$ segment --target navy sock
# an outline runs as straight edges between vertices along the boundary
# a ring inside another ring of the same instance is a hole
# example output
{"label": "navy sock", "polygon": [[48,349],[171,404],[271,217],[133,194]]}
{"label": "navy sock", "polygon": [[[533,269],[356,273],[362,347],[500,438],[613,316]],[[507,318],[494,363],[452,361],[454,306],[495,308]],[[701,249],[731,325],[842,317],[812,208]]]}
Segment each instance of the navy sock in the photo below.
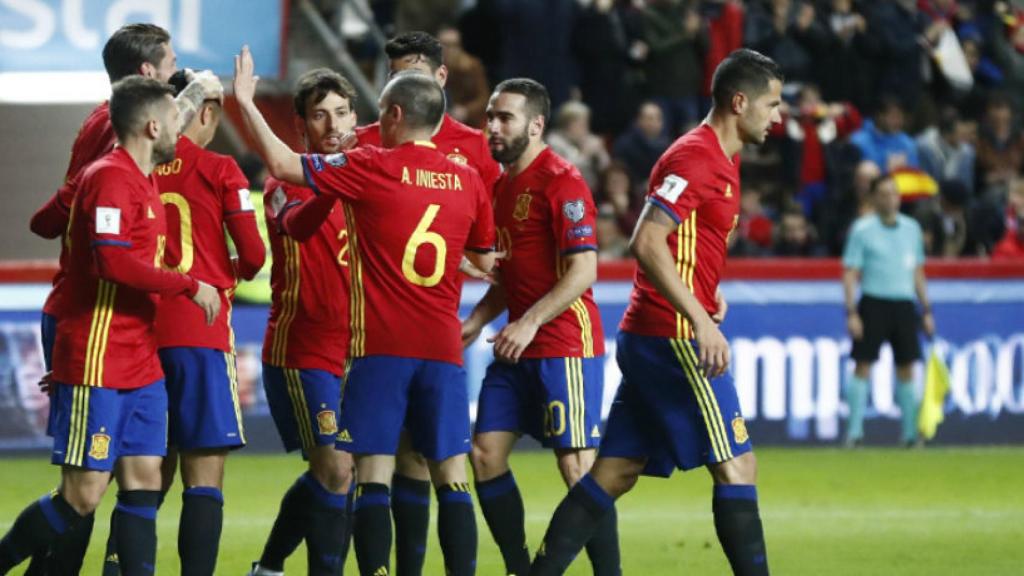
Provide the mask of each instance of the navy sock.
{"label": "navy sock", "polygon": [[430,519],[430,496],[432,486],[430,482],[395,474],[392,480],[392,515],[394,520],[397,574],[404,576],[419,576],[422,572],[426,550]]}
{"label": "navy sock", "polygon": [[717,535],[735,574],[745,576],[768,575],[768,564],[761,520],[759,516],[756,487],[752,485],[715,485],[714,490],[713,503],[714,521]]}
{"label": "navy sock", "polygon": [[438,532],[446,569],[446,574],[452,576],[466,576],[475,574],[478,539],[472,500],[468,483],[452,483],[438,488],[437,493],[439,507],[438,518]]}
{"label": "navy sock", "polygon": [[502,555],[505,564],[506,574],[525,575],[529,574],[530,564],[530,557],[525,535],[525,511],[522,497],[511,471],[490,480],[476,483],[476,490],[482,512],[492,535]]}
{"label": "navy sock", "polygon": [[345,536],[341,550],[342,564],[346,562],[350,548],[354,529],[354,514],[355,492],[356,485],[353,479],[346,497],[346,501]]}
{"label": "navy sock", "polygon": [[376,483],[359,483],[356,492],[354,534],[354,542],[360,574],[367,576],[387,576],[390,572],[390,557],[392,537],[390,502],[390,490],[387,485]]}
{"label": "navy sock", "polygon": [[311,509],[309,527],[306,538],[308,556],[307,561],[307,574],[313,576],[341,576],[344,566],[344,552],[345,542],[348,538],[347,495],[332,493],[315,479],[312,474],[308,473],[303,476],[313,496],[313,505]]}
{"label": "navy sock", "polygon": [[589,474],[581,478],[559,505],[553,516],[541,546],[534,560],[530,574],[535,576],[562,575],[584,546],[598,529],[605,515],[613,508],[614,499],[603,490]]}
{"label": "navy sock", "polygon": [[621,576],[621,558],[617,528],[617,513],[614,506],[605,514],[591,539],[586,543],[586,551],[592,565],[594,576]]}
{"label": "navy sock", "polygon": [[280,508],[265,546],[259,562],[260,566],[273,571],[283,571],[285,559],[292,554],[306,536],[310,510],[313,502],[313,495],[306,481],[305,474],[297,479],[286,493],[281,502]]}
{"label": "navy sock", "polygon": [[42,497],[24,509],[0,542],[0,574],[5,574],[27,558],[37,553],[45,553],[48,548],[56,542],[61,535],[77,530],[85,521],[85,517],[80,516],[63,497],[59,492],[54,491]]}
{"label": "navy sock", "polygon": [[212,576],[215,571],[223,523],[223,493],[215,487],[190,487],[184,491],[182,497],[183,501],[178,534],[178,550],[181,561],[181,575],[186,576]]}
{"label": "navy sock", "polygon": [[80,572],[91,537],[95,518],[94,514],[90,514],[84,517],[80,525],[74,530],[69,530],[59,536],[47,550],[34,554],[24,576],[51,576],[76,575]]}
{"label": "navy sock", "polygon": [[160,491],[134,490],[118,492],[115,513],[117,530],[116,539],[120,573],[124,576],[148,575],[155,573],[155,563],[157,542],[156,525],[156,515],[161,496]]}
{"label": "navy sock", "polygon": [[[111,512],[109,522],[108,539],[107,539],[102,572],[102,576],[120,576],[120,570],[119,559],[117,553],[117,511],[115,507]],[[165,499],[167,492],[161,490],[157,506],[158,511]]]}

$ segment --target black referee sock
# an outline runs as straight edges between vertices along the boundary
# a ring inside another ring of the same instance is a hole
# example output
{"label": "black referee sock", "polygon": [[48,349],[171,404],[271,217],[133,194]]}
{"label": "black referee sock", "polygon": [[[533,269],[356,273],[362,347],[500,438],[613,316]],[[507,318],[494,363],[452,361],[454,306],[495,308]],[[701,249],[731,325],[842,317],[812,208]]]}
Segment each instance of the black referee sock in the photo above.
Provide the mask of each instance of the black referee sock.
{"label": "black referee sock", "polygon": [[716,485],[714,489],[713,506],[715,529],[721,544],[735,575],[742,576],[765,576],[769,574],[762,525],[759,515],[756,489],[754,485]]}
{"label": "black referee sock", "polygon": [[215,487],[190,487],[183,492],[182,499],[183,503],[179,522],[178,541],[178,551],[181,562],[181,575],[186,576],[211,576],[215,571],[223,522],[223,493]]}
{"label": "black referee sock", "polygon": [[482,512],[492,535],[504,559],[506,574],[513,574],[517,576],[525,576],[529,574],[530,560],[525,531],[525,512],[522,497],[511,471],[490,480],[476,483],[476,490]]}
{"label": "black referee sock", "polygon": [[311,509],[309,527],[306,538],[307,548],[307,574],[311,576],[341,576],[345,559],[344,550],[348,535],[347,494],[333,494],[310,474],[306,474],[305,478],[313,495],[314,503]]}
{"label": "black referee sock", "polygon": [[387,485],[376,483],[360,483],[356,490],[354,534],[354,542],[360,574],[364,576],[387,576],[390,572],[390,555],[392,540],[392,532],[390,502],[390,490]]}
{"label": "black referee sock", "polygon": [[307,472],[296,480],[286,493],[281,502],[280,508],[265,546],[259,562],[260,566],[273,571],[283,572],[285,559],[292,554],[306,536],[309,519],[309,513],[312,507],[313,495],[305,479],[307,475],[311,477],[311,473]]}
{"label": "black referee sock", "polygon": [[592,565],[594,576],[622,576],[621,559],[617,526],[617,514],[616,509],[613,505],[606,513],[596,531],[586,545],[586,551]]}
{"label": "black referee sock", "polygon": [[117,530],[116,537],[120,573],[124,576],[148,575],[154,573],[157,543],[156,524],[157,509],[161,499],[161,491],[133,490],[118,492],[115,513]]}
{"label": "black referee sock", "polygon": [[392,515],[394,520],[397,575],[406,576],[420,576],[424,564],[430,520],[430,497],[432,485],[430,481],[419,480],[395,473],[392,480]]}
{"label": "black referee sock", "polygon": [[438,488],[437,493],[439,507],[438,518],[438,532],[447,576],[466,576],[475,574],[478,539],[472,500],[468,483],[452,483]]}
{"label": "black referee sock", "polygon": [[24,509],[17,518],[11,528],[0,542],[0,574],[5,574],[30,556],[37,553],[45,554],[46,550],[57,541],[60,536],[76,530],[85,522],[85,517],[80,516],[59,492],[53,492],[42,497]]}
{"label": "black referee sock", "polygon": [[28,576],[48,576],[75,575],[80,572],[93,530],[95,514],[88,514],[77,528],[61,534],[53,544],[44,552],[39,552],[33,555],[29,566],[24,574]]}
{"label": "black referee sock", "polygon": [[569,492],[555,511],[541,546],[533,562],[530,575],[537,576],[560,575],[564,573],[586,543],[590,541],[602,522],[603,518],[614,505],[614,500],[589,475],[585,475]]}

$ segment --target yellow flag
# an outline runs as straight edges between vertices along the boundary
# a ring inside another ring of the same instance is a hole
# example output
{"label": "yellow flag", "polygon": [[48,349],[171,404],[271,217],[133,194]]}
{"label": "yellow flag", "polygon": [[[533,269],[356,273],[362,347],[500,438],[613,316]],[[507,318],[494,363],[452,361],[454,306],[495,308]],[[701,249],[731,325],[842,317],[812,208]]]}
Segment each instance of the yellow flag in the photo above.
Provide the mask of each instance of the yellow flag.
{"label": "yellow flag", "polygon": [[944,401],[950,387],[950,383],[948,370],[942,359],[933,346],[927,363],[924,394],[918,416],[918,429],[922,438],[928,441],[934,437],[938,426],[944,419]]}

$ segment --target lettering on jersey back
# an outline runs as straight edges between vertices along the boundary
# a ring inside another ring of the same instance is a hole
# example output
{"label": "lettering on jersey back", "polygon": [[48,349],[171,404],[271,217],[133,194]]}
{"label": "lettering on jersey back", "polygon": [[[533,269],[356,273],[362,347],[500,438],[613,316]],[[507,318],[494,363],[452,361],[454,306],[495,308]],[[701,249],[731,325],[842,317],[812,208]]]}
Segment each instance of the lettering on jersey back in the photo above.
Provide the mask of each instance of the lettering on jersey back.
{"label": "lettering on jersey back", "polygon": [[[420,187],[437,190],[462,190],[463,188],[459,175],[447,172],[436,172],[419,168],[415,168],[415,185]],[[401,183],[410,184],[409,171],[407,167],[403,167]]]}

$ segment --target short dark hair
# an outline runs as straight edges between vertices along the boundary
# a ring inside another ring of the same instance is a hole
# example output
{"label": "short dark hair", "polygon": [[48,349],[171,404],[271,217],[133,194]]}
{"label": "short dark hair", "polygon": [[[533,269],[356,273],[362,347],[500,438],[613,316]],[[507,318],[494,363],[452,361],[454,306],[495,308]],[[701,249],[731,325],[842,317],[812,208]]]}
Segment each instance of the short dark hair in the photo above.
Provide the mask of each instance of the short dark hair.
{"label": "short dark hair", "polygon": [[353,107],[356,99],[356,92],[352,84],[342,75],[327,68],[318,68],[309,71],[300,76],[296,83],[293,100],[294,108],[297,115],[302,118],[306,119],[306,106],[311,103],[316,104],[322,101],[332,92],[337,94],[348,100],[350,107]]}
{"label": "short dark hair", "polygon": [[443,48],[439,40],[426,32],[417,31],[400,34],[386,43],[385,50],[388,58],[392,60],[410,55],[422,55],[428,62],[432,71],[436,71],[443,63]]}
{"label": "short dark hair", "polygon": [[494,90],[495,94],[507,92],[524,96],[526,100],[525,107],[530,118],[540,116],[544,118],[546,127],[550,118],[551,110],[551,102],[549,94],[545,86],[535,80],[528,78],[512,78],[499,83]]}
{"label": "short dark hair", "polygon": [[723,108],[728,108],[734,95],[739,92],[743,92],[752,98],[756,97],[767,91],[771,80],[784,81],[784,77],[778,65],[770,58],[756,51],[744,48],[731,52],[715,69],[712,80],[712,94],[714,107]]}
{"label": "short dark hair", "polygon": [[127,76],[138,74],[140,66],[147,62],[156,67],[165,56],[164,44],[169,43],[171,38],[166,30],[157,25],[145,23],[136,23],[123,25],[106,42],[102,54],[105,68],[111,83],[115,82]]}
{"label": "short dark hair", "polygon": [[127,137],[135,133],[148,118],[151,108],[167,96],[173,95],[174,89],[171,85],[151,78],[133,75],[113,83],[109,107],[110,121],[119,140],[123,141]]}
{"label": "short dark hair", "polygon": [[891,174],[882,174],[872,179],[870,184],[869,193],[873,195],[878,191],[882,183],[893,179]]}
{"label": "short dark hair", "polygon": [[412,128],[434,128],[440,123],[445,111],[446,104],[443,91],[434,78],[421,72],[413,71],[406,71],[395,75],[386,85],[381,97],[382,101],[387,105],[396,105],[400,107],[404,114],[406,125]]}

